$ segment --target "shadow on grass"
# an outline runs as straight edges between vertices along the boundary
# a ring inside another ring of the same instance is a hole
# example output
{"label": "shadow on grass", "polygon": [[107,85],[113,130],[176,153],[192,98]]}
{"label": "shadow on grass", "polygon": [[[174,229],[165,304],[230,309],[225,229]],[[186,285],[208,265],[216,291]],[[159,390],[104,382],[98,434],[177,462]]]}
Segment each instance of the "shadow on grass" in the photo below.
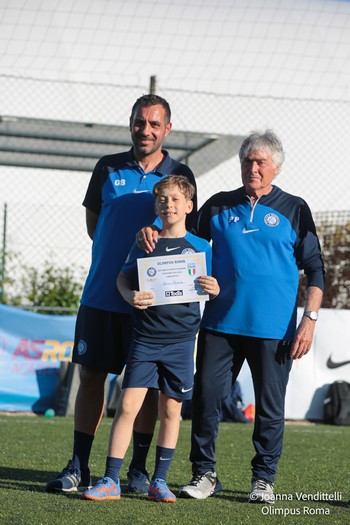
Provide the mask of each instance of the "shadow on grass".
{"label": "shadow on grass", "polygon": [[[45,487],[47,482],[57,476],[57,472],[52,473],[45,471],[6,467],[0,467],[0,489],[14,490],[19,491],[45,492]],[[56,493],[66,496],[78,496],[81,494],[77,492],[68,494],[62,493]]]}
{"label": "shadow on grass", "polygon": [[[37,482],[46,483],[48,480],[48,475],[51,475],[46,471],[35,470],[29,469],[25,469],[10,467],[0,467],[0,483],[5,485],[6,481],[3,480],[15,481],[18,483],[28,483],[26,482],[39,483]],[[58,475],[56,473],[52,475]]]}
{"label": "shadow on grass", "polygon": [[[57,476],[57,472],[50,472],[38,470],[6,467],[0,467],[0,489],[12,490],[17,492],[19,491],[39,493],[45,493],[45,486],[47,482]],[[234,503],[239,503],[246,504],[248,495],[246,492],[234,490],[227,490],[223,490],[211,497],[210,500],[216,500]],[[121,491],[123,499],[138,500],[147,500],[146,495],[127,493],[127,480],[121,480]],[[64,493],[60,492],[47,493],[50,496],[61,498],[81,499],[81,492]],[[349,502],[340,500],[338,501],[320,501],[317,503],[326,503],[329,507],[346,509],[350,507]],[[200,506],[202,500],[197,500],[190,498],[177,498],[181,501],[189,501]],[[177,494],[181,486],[170,482],[168,487]],[[93,483],[96,483],[97,477],[93,479]]]}
{"label": "shadow on grass", "polygon": [[[25,469],[9,467],[0,467],[0,489],[12,489],[18,491],[18,490],[38,492],[45,492],[45,487],[48,481],[55,479],[58,474],[58,471],[52,472],[30,469]],[[144,497],[143,495],[127,493],[127,482],[122,480],[121,481],[121,487],[123,494],[127,497],[140,498]],[[72,497],[81,497],[81,492],[75,492],[67,493],[56,491],[58,492],[50,492],[50,494]],[[93,485],[101,478],[98,477],[93,477]]]}
{"label": "shadow on grass", "polygon": [[[7,467],[0,467],[0,489],[29,491],[38,492],[45,492],[45,486],[48,481],[53,479],[57,476],[58,472],[51,472],[40,470],[26,469]],[[240,491],[223,490],[213,496],[216,499],[237,502],[247,502],[247,493]],[[123,497],[135,499],[143,499],[146,495],[129,493],[127,491],[127,481],[121,480],[121,490]],[[81,498],[81,492],[64,493],[60,492],[54,492],[49,494],[60,496]],[[170,484],[171,490],[178,492],[182,485]],[[97,482],[99,478],[94,476],[93,483]],[[187,499],[191,500],[191,498],[180,498]]]}
{"label": "shadow on grass", "polygon": [[[248,493],[249,492],[230,490],[224,489],[209,498],[219,500],[235,502],[240,502],[247,503]],[[182,485],[175,484],[171,483],[171,478],[168,483],[170,489],[174,491],[177,495]],[[181,500],[195,501],[199,502],[203,500],[196,500],[193,498],[184,497],[180,497]]]}

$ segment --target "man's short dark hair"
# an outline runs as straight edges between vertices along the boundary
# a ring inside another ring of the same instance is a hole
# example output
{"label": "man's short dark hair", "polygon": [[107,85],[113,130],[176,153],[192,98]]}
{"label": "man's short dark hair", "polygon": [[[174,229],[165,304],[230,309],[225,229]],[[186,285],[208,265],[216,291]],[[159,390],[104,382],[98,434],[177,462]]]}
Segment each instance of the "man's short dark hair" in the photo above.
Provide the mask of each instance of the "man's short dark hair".
{"label": "man's short dark hair", "polygon": [[165,99],[157,95],[153,94],[144,95],[137,99],[132,108],[130,119],[132,120],[135,112],[138,107],[147,107],[156,105],[160,105],[164,108],[167,121],[167,123],[171,123],[171,112],[169,104]]}

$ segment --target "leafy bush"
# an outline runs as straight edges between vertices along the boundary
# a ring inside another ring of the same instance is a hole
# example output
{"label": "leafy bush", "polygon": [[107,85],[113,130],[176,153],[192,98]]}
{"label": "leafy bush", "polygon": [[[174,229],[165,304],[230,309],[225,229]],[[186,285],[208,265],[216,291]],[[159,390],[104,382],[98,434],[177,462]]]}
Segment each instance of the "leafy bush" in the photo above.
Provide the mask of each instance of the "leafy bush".
{"label": "leafy bush", "polygon": [[[350,222],[343,224],[335,224],[332,222],[323,221],[318,224],[317,229],[321,245],[326,272],[325,285],[325,291],[322,306],[324,308],[350,309]],[[300,288],[298,306],[304,306],[305,300],[306,279],[303,273],[300,277]]]}
{"label": "leafy bush", "polygon": [[[65,314],[77,310],[82,290],[83,277],[82,274],[82,269],[74,269],[67,267],[60,268],[51,261],[46,261],[41,269],[29,266],[18,264],[18,257],[13,254],[7,257],[7,269],[3,283],[3,292],[2,303],[14,306],[24,307],[39,313],[46,313]],[[16,269],[15,273],[13,270],[14,266]]]}

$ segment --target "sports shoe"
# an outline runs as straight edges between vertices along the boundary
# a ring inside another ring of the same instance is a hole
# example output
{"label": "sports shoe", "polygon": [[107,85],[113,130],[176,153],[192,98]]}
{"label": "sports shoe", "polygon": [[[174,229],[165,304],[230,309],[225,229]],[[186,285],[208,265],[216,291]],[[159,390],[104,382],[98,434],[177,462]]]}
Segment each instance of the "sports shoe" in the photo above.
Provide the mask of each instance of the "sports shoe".
{"label": "sports shoe", "polygon": [[169,489],[167,485],[165,480],[160,478],[155,478],[157,479],[152,480],[149,487],[148,492],[148,499],[161,502],[176,502],[176,496]]}
{"label": "sports shoe", "polygon": [[194,475],[192,479],[189,484],[180,488],[179,493],[179,497],[186,497],[198,499],[205,499],[210,496],[222,490],[222,485],[218,478],[216,472],[209,471],[204,474],[200,474]]}
{"label": "sports shoe", "polygon": [[135,469],[133,469],[127,473],[128,483],[127,491],[133,493],[138,493],[147,494],[150,486],[150,481],[147,472],[143,472]]}
{"label": "sports shoe", "polygon": [[96,485],[90,489],[83,492],[82,497],[84,499],[101,501],[102,500],[117,500],[121,499],[120,490],[120,483],[115,483],[115,481],[109,477],[104,477],[98,481]]}
{"label": "sports shoe", "polygon": [[82,480],[80,469],[74,466],[72,460],[69,460],[67,465],[57,477],[57,478],[52,481],[47,483],[45,490],[48,492],[68,492],[84,491],[92,487],[92,482],[89,471],[86,477]]}
{"label": "sports shoe", "polygon": [[275,502],[274,488],[274,484],[263,479],[255,477],[252,477],[252,483],[251,492],[249,495],[249,502],[252,503],[265,503],[274,504]]}

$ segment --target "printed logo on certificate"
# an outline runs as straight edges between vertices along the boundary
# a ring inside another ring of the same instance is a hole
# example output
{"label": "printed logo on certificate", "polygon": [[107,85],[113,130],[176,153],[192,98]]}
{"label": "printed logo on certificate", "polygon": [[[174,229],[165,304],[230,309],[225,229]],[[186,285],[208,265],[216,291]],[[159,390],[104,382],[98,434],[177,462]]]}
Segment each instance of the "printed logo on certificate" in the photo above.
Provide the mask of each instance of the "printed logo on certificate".
{"label": "printed logo on certificate", "polygon": [[140,291],[150,291],[154,293],[154,305],[195,302],[209,300],[209,296],[196,282],[197,277],[207,275],[205,252],[185,254],[157,257],[149,257],[137,259],[138,274]]}

